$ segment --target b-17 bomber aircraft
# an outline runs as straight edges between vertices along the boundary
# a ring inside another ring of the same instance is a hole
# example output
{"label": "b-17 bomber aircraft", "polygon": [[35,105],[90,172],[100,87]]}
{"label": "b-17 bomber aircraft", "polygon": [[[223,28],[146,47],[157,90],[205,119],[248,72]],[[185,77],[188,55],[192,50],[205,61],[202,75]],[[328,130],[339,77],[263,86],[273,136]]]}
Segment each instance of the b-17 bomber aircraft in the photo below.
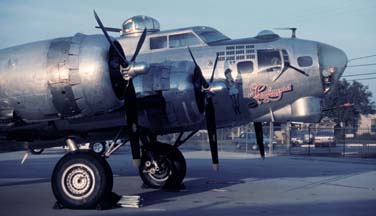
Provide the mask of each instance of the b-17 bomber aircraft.
{"label": "b-17 bomber aircraft", "polygon": [[[347,58],[344,52],[332,46],[320,42],[298,39],[295,34],[296,29],[292,28],[292,38],[283,38],[269,30],[262,31],[255,37],[231,39],[213,28],[205,26],[197,26],[161,31],[159,21],[147,16],[134,16],[124,22],[121,29],[104,26],[94,10],[94,15],[102,34],[94,35],[77,34],[73,36],[30,43],[0,50],[0,147],[28,146],[32,148],[43,148],[67,145],[70,150],[56,163],[51,180],[52,190],[58,202],[66,208],[92,208],[110,197],[113,183],[112,171],[106,159],[120,147],[114,143],[120,139],[129,141],[133,160],[145,185],[155,188],[174,188],[180,186],[186,174],[186,162],[178,148],[199,130],[207,129],[214,170],[218,169],[218,154],[216,129],[237,126],[253,122],[261,156],[264,157],[262,122],[268,121],[279,122],[293,121],[304,122],[316,122],[320,120],[322,99],[331,92],[347,66]],[[79,149],[77,144],[101,142],[114,140],[103,155]],[[179,133],[174,145],[163,143],[157,139],[159,135]],[[117,32],[121,35],[116,38],[109,36],[108,32]]]}

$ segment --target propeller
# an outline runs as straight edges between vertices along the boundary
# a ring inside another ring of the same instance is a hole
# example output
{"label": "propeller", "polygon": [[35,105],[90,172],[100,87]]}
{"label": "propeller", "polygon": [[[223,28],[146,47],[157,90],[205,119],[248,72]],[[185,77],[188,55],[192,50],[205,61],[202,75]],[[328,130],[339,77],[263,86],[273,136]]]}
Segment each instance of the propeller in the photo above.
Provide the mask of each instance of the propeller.
{"label": "propeller", "polygon": [[[120,33],[122,30],[123,29],[110,27],[105,27],[106,31],[109,32],[113,32]],[[102,28],[99,26],[95,26],[95,28]]]}
{"label": "propeller", "polygon": [[122,74],[123,78],[128,81],[124,91],[124,103],[125,111],[127,119],[127,124],[126,131],[129,135],[133,161],[135,166],[139,168],[140,162],[140,149],[138,125],[138,119],[137,100],[135,88],[133,84],[132,76],[130,76],[128,72],[130,71],[131,67],[134,63],[145,40],[147,31],[145,28],[141,35],[134,53],[130,62],[126,58],[124,52],[119,50],[115,43],[108,34],[104,26],[94,9],[94,15],[96,20],[98,24],[105,36],[107,40],[115,51],[117,55],[121,60]]}
{"label": "propeller", "polygon": [[107,32],[106,29],[100,19],[95,10],[94,11],[94,15],[96,20],[98,24],[105,36],[107,40],[113,48],[117,54],[118,56],[127,67],[129,64],[129,62],[127,61],[123,52],[120,52],[120,51],[116,45],[115,47],[115,45],[111,38]]}
{"label": "propeller", "polygon": [[202,91],[204,87],[205,89],[209,87],[209,84],[205,79],[202,74],[201,68],[198,65],[189,47],[188,48],[189,52],[193,61],[195,65],[195,67],[193,77],[193,81],[195,96],[199,112],[202,113],[204,113],[205,105],[205,95],[203,91]]}
{"label": "propeller", "polygon": [[194,57],[190,48],[188,47],[189,52],[195,65],[193,77],[193,83],[195,90],[195,96],[199,111],[202,113],[205,111],[206,123],[209,140],[211,155],[212,157],[213,169],[218,172],[219,166],[218,151],[217,136],[216,127],[215,110],[213,101],[211,96],[212,96],[209,88],[212,83],[214,79],[214,75],[216,67],[218,60],[218,53],[216,56],[215,62],[213,68],[212,75],[211,73],[210,83],[207,82],[202,73],[201,69],[197,63]]}
{"label": "propeller", "polygon": [[299,72],[304,75],[307,76],[309,76],[309,74],[308,74],[304,71],[300,69],[295,67],[296,66],[292,66],[289,62],[285,62],[285,67],[288,67],[293,69],[298,72]]}
{"label": "propeller", "polygon": [[264,160],[265,158],[265,152],[263,140],[263,134],[262,123],[260,122],[254,122],[254,127],[256,136],[256,140],[260,153],[261,156]]}
{"label": "propeller", "polygon": [[309,74],[302,70],[296,67],[291,65],[288,61],[285,61],[284,64],[284,68],[281,69],[279,73],[274,76],[273,81],[275,81],[288,69],[286,68],[291,68],[300,73],[308,77],[309,75]]}

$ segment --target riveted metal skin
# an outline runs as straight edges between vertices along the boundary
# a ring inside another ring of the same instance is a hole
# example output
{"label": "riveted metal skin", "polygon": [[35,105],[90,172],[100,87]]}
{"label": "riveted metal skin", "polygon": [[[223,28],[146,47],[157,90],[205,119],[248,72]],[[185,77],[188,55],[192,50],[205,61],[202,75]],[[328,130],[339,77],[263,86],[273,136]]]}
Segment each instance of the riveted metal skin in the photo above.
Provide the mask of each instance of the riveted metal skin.
{"label": "riveted metal skin", "polygon": [[75,83],[80,84],[80,78],[78,72],[78,46],[76,46],[75,52],[70,52],[72,40],[71,38],[65,38],[63,39],[56,39],[51,42],[49,50],[47,54],[47,80],[49,89],[52,96],[52,102],[56,110],[61,117],[68,117],[76,115],[81,112],[76,103],[75,97],[73,93],[70,78],[75,76]]}
{"label": "riveted metal skin", "polygon": [[[205,120],[205,113],[200,113],[196,102],[192,78],[195,66],[186,46],[170,47],[168,37],[180,34],[190,34],[197,38],[198,43],[189,46],[206,80],[210,80],[214,61],[218,53],[218,62],[210,89],[215,110],[216,128],[222,128],[240,125],[253,121],[295,121],[314,122],[320,119],[321,100],[334,86],[346,67],[347,57],[341,50],[321,43],[294,38],[282,38],[274,34],[234,40],[221,35],[221,41],[206,41],[205,37],[200,37],[200,31],[217,31],[209,27],[198,26],[164,31],[149,31],[135,63],[141,65],[133,71],[136,75],[133,79],[137,100],[139,125],[142,131],[157,134],[161,134],[204,129],[206,125]],[[112,138],[116,130],[127,124],[123,107],[128,99],[122,97],[122,90],[125,86],[119,65],[116,66],[108,41],[101,35],[86,35],[78,33],[72,37],[60,38],[32,43],[0,50],[0,135],[23,141],[56,139],[73,134],[85,140],[101,141]],[[140,34],[124,34],[116,40],[129,60],[132,56]],[[264,68],[262,53],[275,51],[283,62],[274,68]],[[166,44],[160,49],[151,49],[151,38],[166,37]],[[312,65],[300,66],[297,59],[302,56],[311,57]],[[252,64],[251,70],[242,71],[240,64]],[[331,68],[337,68],[331,78],[326,72]],[[299,72],[290,65],[305,73]]]}
{"label": "riveted metal skin", "polygon": [[2,79],[0,102],[6,103],[1,109],[14,110],[19,118],[28,123],[58,120],[63,119],[79,118],[96,114],[110,112],[122,106],[121,101],[114,95],[108,71],[108,46],[103,36],[99,35],[88,36],[81,34],[77,34],[73,37],[61,38],[19,46],[14,49],[5,49],[0,52],[0,60],[2,63],[11,61],[13,63],[2,66],[0,75]]}

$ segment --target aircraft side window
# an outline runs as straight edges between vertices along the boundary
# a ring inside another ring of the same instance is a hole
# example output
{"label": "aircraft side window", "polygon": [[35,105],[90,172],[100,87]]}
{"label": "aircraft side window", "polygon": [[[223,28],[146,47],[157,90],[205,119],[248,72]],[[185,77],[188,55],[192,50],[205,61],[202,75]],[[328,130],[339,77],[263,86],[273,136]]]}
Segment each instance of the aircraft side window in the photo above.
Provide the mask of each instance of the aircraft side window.
{"label": "aircraft side window", "polygon": [[308,67],[313,65],[313,61],[312,57],[308,56],[300,56],[302,57],[298,57],[297,62],[298,60],[298,65],[301,67]]}
{"label": "aircraft side window", "polygon": [[263,50],[259,50],[257,51],[258,65],[260,71],[263,71],[272,72],[280,70],[282,67],[282,61],[280,51],[278,50],[265,49]]}
{"label": "aircraft side window", "polygon": [[184,33],[182,34],[170,35],[169,38],[169,46],[170,48],[174,48],[190,46],[200,44],[200,42],[198,38],[192,33]]}
{"label": "aircraft side window", "polygon": [[167,36],[159,36],[161,37],[156,37],[150,38],[150,49],[158,49],[167,48]]}
{"label": "aircraft side window", "polygon": [[252,73],[254,69],[254,66],[252,61],[243,61],[238,63],[237,64],[237,69],[240,74],[248,73]]}

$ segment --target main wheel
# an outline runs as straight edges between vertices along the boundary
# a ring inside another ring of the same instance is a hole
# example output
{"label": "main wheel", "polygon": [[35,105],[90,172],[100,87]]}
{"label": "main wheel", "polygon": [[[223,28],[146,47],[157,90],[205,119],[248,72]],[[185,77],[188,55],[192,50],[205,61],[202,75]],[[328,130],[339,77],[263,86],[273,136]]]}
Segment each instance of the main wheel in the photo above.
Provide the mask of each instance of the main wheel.
{"label": "main wheel", "polygon": [[186,163],[183,155],[177,148],[170,145],[161,143],[157,143],[156,145],[150,146],[144,150],[141,159],[141,164],[139,170],[141,178],[146,185],[152,188],[178,188],[181,184],[186,174]]}
{"label": "main wheel", "polygon": [[58,202],[60,202],[64,207],[69,208],[76,209],[95,208],[98,203],[106,199],[108,199],[111,193],[113,184],[113,177],[111,169],[106,160],[95,153],[88,151],[73,151],[75,152],[70,152],[63,156],[56,165],[53,172],[51,182],[53,192]]}
{"label": "main wheel", "polygon": [[106,148],[105,147],[105,143],[103,142],[96,142],[94,143],[90,143],[90,149],[94,152],[101,155],[102,154],[103,154]]}

